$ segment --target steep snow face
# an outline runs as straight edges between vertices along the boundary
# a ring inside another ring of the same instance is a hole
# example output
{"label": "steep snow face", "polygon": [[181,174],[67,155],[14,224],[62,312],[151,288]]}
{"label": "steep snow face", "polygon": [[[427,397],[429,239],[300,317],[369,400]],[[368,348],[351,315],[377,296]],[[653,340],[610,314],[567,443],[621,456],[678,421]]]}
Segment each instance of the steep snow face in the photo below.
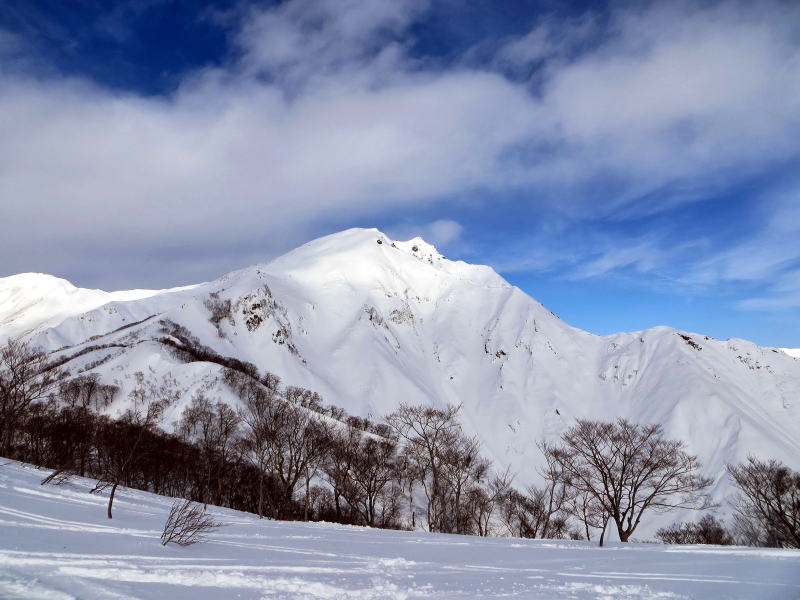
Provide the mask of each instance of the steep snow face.
{"label": "steep snow face", "polygon": [[[180,363],[160,341],[174,322],[220,354],[252,362],[262,370],[276,373],[288,384],[310,388],[353,414],[379,417],[393,411],[399,403],[462,404],[465,428],[481,438],[487,454],[501,468],[509,466],[518,473],[518,483],[535,481],[540,455],[536,442],[557,437],[578,418],[605,419],[624,417],[640,422],[662,422],[669,435],[685,440],[717,479],[715,492],[720,499],[729,491],[723,467],[752,453],[800,466],[800,361],[777,349],[762,348],[743,340],[722,341],[665,327],[601,337],[571,327],[488,267],[448,260],[424,240],[394,241],[378,230],[354,229],[317,239],[269,263],[252,266],[198,286],[131,297],[123,294],[78,302],[85,290],[62,295],[63,301],[33,305],[37,314],[29,338],[67,362],[72,372],[97,372],[105,382],[122,388],[110,412],[123,410],[137,370],[152,378],[173,381],[183,398],[169,409],[167,427],[197,390],[236,402],[219,380],[219,366],[209,363]],[[13,303],[0,302],[0,323],[25,314],[26,299],[42,296],[21,286]]]}

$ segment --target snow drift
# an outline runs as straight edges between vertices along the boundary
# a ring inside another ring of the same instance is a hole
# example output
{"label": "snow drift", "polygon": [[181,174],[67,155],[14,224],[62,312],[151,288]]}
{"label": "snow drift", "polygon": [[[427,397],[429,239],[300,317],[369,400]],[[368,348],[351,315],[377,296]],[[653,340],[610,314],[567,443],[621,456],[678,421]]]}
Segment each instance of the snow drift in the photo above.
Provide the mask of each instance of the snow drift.
{"label": "snow drift", "polygon": [[212,533],[207,542],[188,547],[161,546],[159,537],[173,499],[136,490],[120,489],[117,514],[111,522],[104,515],[105,498],[89,493],[94,482],[78,478],[62,486],[40,486],[46,471],[12,462],[0,466],[0,597],[33,600],[181,599],[196,600],[225,598],[262,599],[410,600],[420,598],[453,599],[476,598],[682,600],[699,597],[705,600],[765,598],[787,600],[800,596],[800,552],[795,550],[713,546],[667,546],[659,544],[614,544],[602,549],[591,542],[506,539],[391,531],[340,525],[259,520],[255,515],[209,506],[212,517],[226,525]]}

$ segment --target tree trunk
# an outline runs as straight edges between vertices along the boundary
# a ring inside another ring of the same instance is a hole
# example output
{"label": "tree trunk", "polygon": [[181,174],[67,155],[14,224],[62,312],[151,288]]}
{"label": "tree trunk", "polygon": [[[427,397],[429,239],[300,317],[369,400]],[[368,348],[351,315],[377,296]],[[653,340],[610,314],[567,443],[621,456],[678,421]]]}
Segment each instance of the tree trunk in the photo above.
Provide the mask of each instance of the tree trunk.
{"label": "tree trunk", "polygon": [[259,475],[259,484],[258,507],[258,513],[259,519],[263,519],[263,475]]}
{"label": "tree trunk", "polygon": [[603,547],[604,543],[604,538],[607,527],[607,519],[604,523],[599,540],[599,547]]}
{"label": "tree trunk", "polygon": [[112,507],[115,495],[116,490],[118,485],[118,481],[115,481],[113,485],[110,493],[108,505],[107,510],[107,517],[112,520]]}
{"label": "tree trunk", "polygon": [[334,501],[336,514],[337,522],[341,522],[341,515],[340,494],[337,486],[334,490]]}
{"label": "tree trunk", "polygon": [[304,521],[308,523],[309,507],[309,498],[310,478],[306,475],[306,487],[305,485],[306,490],[304,506]]}

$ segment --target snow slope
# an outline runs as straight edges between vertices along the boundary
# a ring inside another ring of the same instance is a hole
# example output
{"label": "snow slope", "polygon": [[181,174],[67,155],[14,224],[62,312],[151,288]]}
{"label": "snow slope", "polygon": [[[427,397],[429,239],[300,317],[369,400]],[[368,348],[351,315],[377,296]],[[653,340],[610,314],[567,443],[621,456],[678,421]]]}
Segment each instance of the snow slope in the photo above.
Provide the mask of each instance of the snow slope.
{"label": "snow slope", "polygon": [[0,330],[4,336],[29,335],[36,330],[57,325],[68,317],[86,312],[113,301],[131,301],[150,297],[163,292],[156,290],[137,290],[110,292],[77,288],[68,281],[51,275],[35,273],[24,273],[0,279]]}
{"label": "snow slope", "polygon": [[[424,240],[394,241],[375,229],[352,229],[313,241],[267,264],[256,265],[192,287],[158,292],[106,295],[70,287],[43,303],[39,284],[0,280],[0,290],[16,289],[10,302],[0,295],[0,339],[24,329],[33,341],[64,359],[72,372],[94,372],[122,389],[110,412],[122,411],[138,370],[150,378],[174,381],[183,398],[167,412],[167,427],[197,390],[235,402],[219,379],[219,366],[209,363],[181,364],[161,342],[166,320],[182,325],[219,354],[255,363],[262,370],[279,374],[286,383],[309,388],[353,414],[382,416],[401,403],[461,403],[465,429],[480,436],[487,455],[500,467],[511,466],[520,484],[535,481],[540,457],[536,442],[556,437],[577,418],[609,419],[621,416],[640,422],[662,422],[669,435],[685,440],[716,479],[714,493],[721,502],[731,491],[724,464],[755,454],[780,459],[800,469],[800,361],[777,349],[763,348],[742,339],[719,340],[666,327],[600,337],[569,326],[488,267],[448,260]],[[230,316],[213,325],[208,303],[232,303]],[[647,537],[659,523],[654,520],[636,535]]]}
{"label": "snow slope", "polygon": [[42,486],[38,482],[48,473],[16,462],[0,466],[0,597],[29,600],[188,599],[380,599],[449,598],[602,599],[794,599],[800,597],[800,551],[708,546],[666,546],[654,544],[618,544],[603,548],[581,542],[484,538],[378,530],[340,525],[260,521],[253,515],[212,507],[209,511],[226,526],[214,531],[206,542],[186,548],[160,546],[160,534],[172,499],[123,488],[118,491],[113,521],[105,518],[105,498],[87,493],[94,482],[78,478],[62,487]]}
{"label": "snow slope", "polygon": [[790,356],[791,356],[795,358],[800,358],[800,348],[781,348],[782,351]]}

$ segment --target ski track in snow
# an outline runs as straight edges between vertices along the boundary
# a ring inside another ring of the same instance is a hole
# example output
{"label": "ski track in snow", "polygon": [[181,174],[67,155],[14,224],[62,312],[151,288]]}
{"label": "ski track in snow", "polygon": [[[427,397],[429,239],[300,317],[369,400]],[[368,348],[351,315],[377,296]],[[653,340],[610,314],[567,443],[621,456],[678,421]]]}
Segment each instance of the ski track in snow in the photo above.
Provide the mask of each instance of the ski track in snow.
{"label": "ski track in snow", "polygon": [[408,599],[419,598],[666,599],[800,599],[800,551],[733,547],[618,544],[599,549],[589,542],[481,538],[413,532],[396,532],[321,523],[313,524],[258,520],[256,516],[211,506],[211,511],[225,526],[213,532],[207,541],[188,548],[160,546],[160,532],[172,499],[124,488],[118,490],[113,521],[105,518],[105,497],[88,493],[94,482],[77,478],[66,485],[41,487],[39,481],[49,472],[12,461],[0,466],[0,598],[45,600],[220,599]]}

